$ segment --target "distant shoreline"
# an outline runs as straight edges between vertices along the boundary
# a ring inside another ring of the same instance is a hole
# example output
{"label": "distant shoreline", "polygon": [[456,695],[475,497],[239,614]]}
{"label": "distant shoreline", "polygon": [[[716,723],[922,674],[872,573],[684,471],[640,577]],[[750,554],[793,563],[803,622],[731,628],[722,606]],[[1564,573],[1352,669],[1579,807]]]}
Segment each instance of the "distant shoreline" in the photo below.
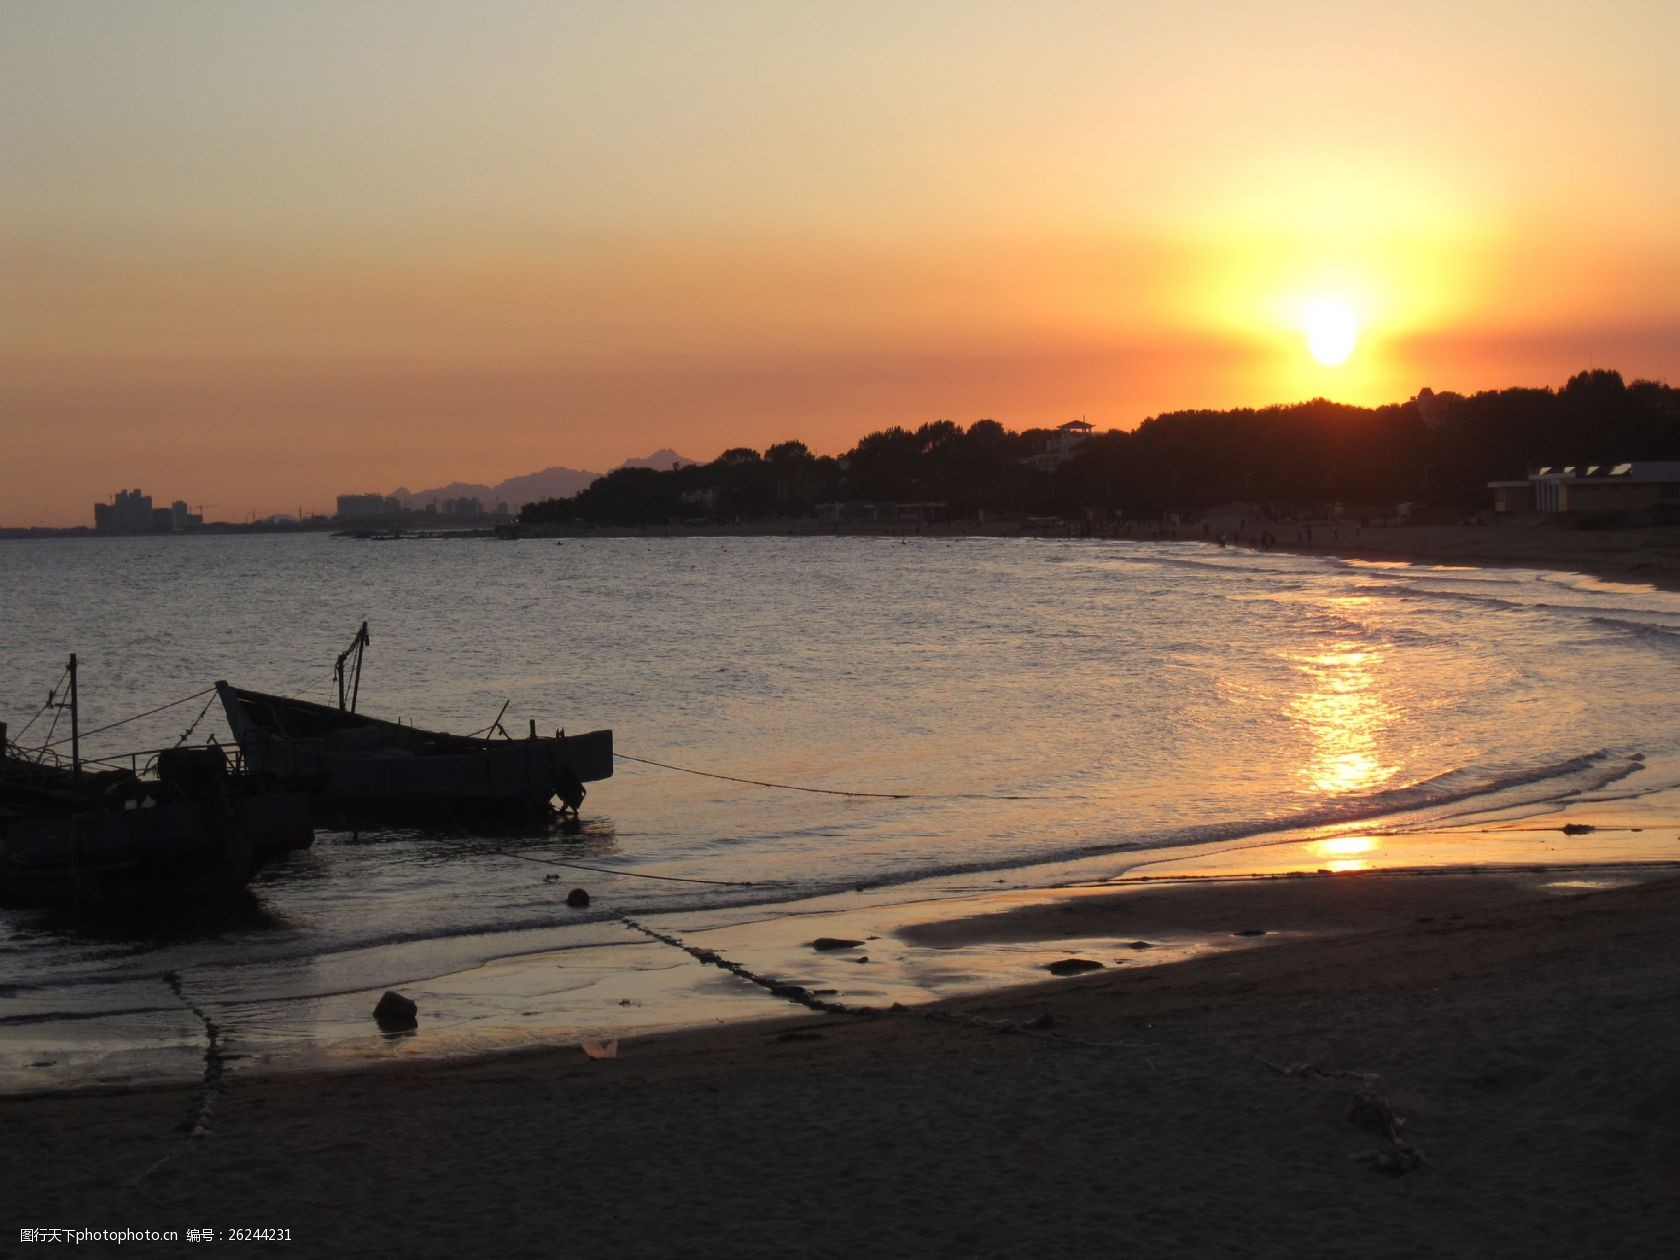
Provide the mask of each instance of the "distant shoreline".
{"label": "distant shoreline", "polygon": [[[1268,550],[1366,561],[1490,567],[1517,567],[1580,573],[1606,581],[1647,584],[1666,591],[1680,591],[1680,529],[1650,527],[1572,530],[1533,520],[1482,525],[1406,525],[1365,527],[1352,522],[1319,522],[1308,525],[1267,525],[1275,537]],[[620,538],[786,537],[1067,538],[1088,537],[1100,541],[1173,541],[1216,546],[1220,528],[1211,522],[1205,535],[1200,521],[1174,529],[1145,521],[1125,530],[1111,526],[1086,536],[1075,522],[1033,522],[1011,517],[993,522],[831,522],[800,520],[634,527],[525,526],[518,541]],[[0,541],[76,538],[103,540],[137,537],[181,538],[343,532],[344,524],[328,528],[291,525],[229,525],[176,534],[106,536],[85,528],[20,530],[0,528]],[[492,529],[408,532],[396,541],[437,539],[495,539]],[[1253,549],[1253,532],[1234,529],[1225,521],[1230,546]]]}
{"label": "distant shoreline", "polygon": [[[1267,526],[1276,538],[1265,550],[1367,561],[1491,567],[1518,567],[1580,573],[1606,581],[1649,584],[1663,590],[1680,591],[1680,529],[1651,527],[1572,530],[1533,520],[1484,525],[1406,525],[1365,527],[1347,521]],[[1085,537],[1072,526],[1033,528],[1018,519],[988,523],[835,523],[811,521],[730,525],[595,529],[549,526],[524,532],[524,539],[584,540],[605,537],[897,537],[912,538],[1011,537],[1052,539]],[[1211,523],[1205,536],[1200,522],[1174,528],[1141,522],[1132,533],[1109,530],[1088,536],[1097,541],[1174,541],[1216,546],[1220,527]],[[1228,531],[1231,548],[1257,549],[1250,543],[1255,531]],[[1310,539],[1296,536],[1308,530]]]}

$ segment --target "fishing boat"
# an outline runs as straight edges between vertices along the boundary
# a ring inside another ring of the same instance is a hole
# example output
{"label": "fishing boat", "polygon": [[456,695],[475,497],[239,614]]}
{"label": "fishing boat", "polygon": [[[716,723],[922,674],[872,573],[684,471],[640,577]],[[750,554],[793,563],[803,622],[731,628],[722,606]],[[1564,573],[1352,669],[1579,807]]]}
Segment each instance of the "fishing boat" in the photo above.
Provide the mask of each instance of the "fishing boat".
{"label": "fishing boat", "polygon": [[89,769],[80,756],[76,656],[69,658],[67,701],[58,701],[56,687],[47,704],[70,710],[72,755],[67,766],[58,760],[52,745],[30,750],[9,743],[0,723],[0,899],[10,904],[163,905],[184,897],[218,896],[242,890],[264,865],[285,850],[308,846],[314,838],[305,798],[269,791],[233,771],[223,750],[215,746],[169,748],[149,757],[150,778],[132,769]]}
{"label": "fishing boat", "polygon": [[336,664],[338,707],[234,687],[224,680],[215,684],[231,729],[249,771],[286,788],[314,794],[331,813],[400,819],[533,816],[550,813],[557,798],[562,809],[576,814],[586,794],[584,783],[609,778],[613,772],[612,731],[538,736],[533,720],[527,738],[510,738],[497,720],[490,728],[502,737],[449,734],[357,713],[362,654],[369,641],[365,622]]}

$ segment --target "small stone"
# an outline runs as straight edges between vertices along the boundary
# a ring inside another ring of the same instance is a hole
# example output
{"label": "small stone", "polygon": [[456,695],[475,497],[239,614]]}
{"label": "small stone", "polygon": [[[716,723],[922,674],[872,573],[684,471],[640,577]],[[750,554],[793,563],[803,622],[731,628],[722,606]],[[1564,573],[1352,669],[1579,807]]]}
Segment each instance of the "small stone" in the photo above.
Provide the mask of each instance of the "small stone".
{"label": "small stone", "polygon": [[1234,932],[1232,935],[1242,937],[1256,937],[1263,936],[1268,934],[1266,930],[1255,928],[1249,928]]}
{"label": "small stone", "polygon": [[413,1000],[393,991],[385,991],[376,1006],[373,1016],[382,1029],[389,1030],[413,1029],[417,1027],[417,1005]]}
{"label": "small stone", "polygon": [[590,905],[591,899],[587,891],[581,888],[573,888],[566,897],[567,906],[573,908],[583,908]]}
{"label": "small stone", "polygon": [[844,950],[856,948],[862,945],[863,941],[838,938],[820,937],[810,943],[810,947],[814,950],[823,952]]}
{"label": "small stone", "polygon": [[1565,824],[1561,829],[1562,833],[1570,836],[1588,834],[1592,833],[1595,829],[1592,825],[1579,823]]}
{"label": "small stone", "polygon": [[1067,958],[1046,965],[1046,969],[1056,976],[1065,976],[1079,974],[1103,968],[1104,964],[1094,960],[1074,958]]}
{"label": "small stone", "polygon": [[1348,1121],[1360,1127],[1377,1132],[1392,1134],[1404,1120],[1395,1114],[1386,1099],[1368,1090],[1361,1090],[1352,1097],[1347,1114]]}
{"label": "small stone", "polygon": [[1143,940],[1136,940],[1129,943],[1128,948],[1135,950],[1146,950],[1154,947],[1153,943]]}

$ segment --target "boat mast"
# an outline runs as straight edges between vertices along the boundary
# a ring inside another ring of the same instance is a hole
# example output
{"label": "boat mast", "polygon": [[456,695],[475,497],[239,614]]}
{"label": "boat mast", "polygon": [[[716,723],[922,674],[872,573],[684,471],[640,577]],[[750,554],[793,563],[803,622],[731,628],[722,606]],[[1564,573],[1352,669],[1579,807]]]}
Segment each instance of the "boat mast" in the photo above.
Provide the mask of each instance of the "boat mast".
{"label": "boat mast", "polygon": [[[363,651],[369,643],[368,624],[364,621],[349,646],[337,658],[334,669],[338,690],[338,703],[341,711],[356,712]],[[354,659],[352,682],[347,706],[345,688],[345,665],[353,653]]]}
{"label": "boat mast", "polygon": [[79,727],[78,682],[77,678],[78,664],[76,654],[72,653],[69,659],[68,670],[69,675],[72,761],[73,783],[79,785],[81,778],[81,764],[79,754]]}

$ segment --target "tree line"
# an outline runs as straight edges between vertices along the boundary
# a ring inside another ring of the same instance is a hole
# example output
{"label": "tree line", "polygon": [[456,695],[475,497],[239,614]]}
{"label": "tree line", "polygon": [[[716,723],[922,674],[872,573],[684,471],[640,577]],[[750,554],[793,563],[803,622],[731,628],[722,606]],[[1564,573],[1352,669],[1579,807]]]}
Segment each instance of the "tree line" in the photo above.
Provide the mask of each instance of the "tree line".
{"label": "tree line", "polygon": [[1383,515],[1407,500],[1466,512],[1489,506],[1488,481],[1524,478],[1533,466],[1680,459],[1680,391],[1650,380],[1626,383],[1615,370],[1592,370],[1573,375],[1561,390],[1516,388],[1465,395],[1425,390],[1407,402],[1367,408],[1319,400],[1255,409],[1179,411],[1148,418],[1134,430],[1097,433],[1071,446],[1062,460],[1038,458],[1056,450],[1062,436],[1054,429],[1008,430],[990,418],[962,427],[948,420],[871,432],[841,457],[813,455],[803,442],[790,439],[762,451],[732,447],[712,462],[665,469],[621,468],[573,496],[524,505],[521,520],[639,527],[686,521],[766,521],[811,517],[820,503],[939,503],[952,519],[1024,515],[1082,516],[1094,510],[1129,520],[1199,512],[1230,503],[1255,503],[1285,515],[1315,515],[1334,503],[1360,515]]}

